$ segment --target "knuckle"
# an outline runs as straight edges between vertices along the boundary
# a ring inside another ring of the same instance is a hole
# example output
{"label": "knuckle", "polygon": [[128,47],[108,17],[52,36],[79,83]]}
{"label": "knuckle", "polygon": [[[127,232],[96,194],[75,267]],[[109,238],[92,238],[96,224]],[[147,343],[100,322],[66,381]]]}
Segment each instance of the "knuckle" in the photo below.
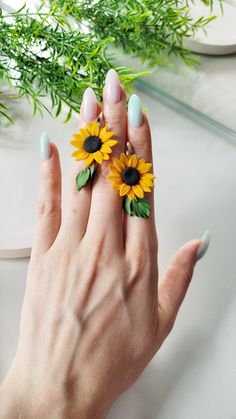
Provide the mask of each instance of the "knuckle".
{"label": "knuckle", "polygon": [[54,189],[58,184],[58,180],[54,173],[51,171],[47,170],[43,170],[42,175],[42,179],[47,185],[49,187],[52,189]]}
{"label": "knuckle", "polygon": [[142,242],[139,247],[135,249],[134,256],[134,260],[135,264],[139,271],[141,271],[141,272],[146,268],[149,257],[147,257],[147,248]]}
{"label": "knuckle", "polygon": [[132,128],[130,134],[131,141],[134,146],[135,146],[135,150],[142,152],[142,154],[147,155],[151,154],[150,153],[151,143],[150,134],[147,130],[145,126],[142,128]]}
{"label": "knuckle", "polygon": [[131,139],[133,145],[134,145],[136,153],[139,154],[146,156],[149,155],[150,151],[150,148],[148,143],[147,142],[145,137],[143,136],[137,136],[133,138],[135,139]]}
{"label": "knuckle", "polygon": [[70,195],[68,199],[66,211],[72,216],[82,215],[82,210],[83,206],[87,201],[89,190],[87,184],[86,187],[82,188],[79,192],[76,187],[71,189],[71,191]]}
{"label": "knuckle", "polygon": [[55,198],[51,199],[43,199],[39,200],[38,205],[38,216],[41,217],[45,216],[50,215],[56,214],[60,209],[60,202],[59,198]]}
{"label": "knuckle", "polygon": [[120,132],[120,128],[123,123],[124,125],[126,121],[124,111],[122,105],[119,110],[119,105],[118,107],[117,105],[115,110],[110,109],[109,113],[106,113],[105,117],[106,123],[111,131],[115,132],[113,133]]}
{"label": "knuckle", "polygon": [[108,161],[104,162],[103,163],[99,168],[99,177],[104,183],[109,184],[110,184],[110,182],[108,178],[107,177],[109,173],[108,164],[109,166],[110,162],[106,162]]}
{"label": "knuckle", "polygon": [[66,252],[65,250],[62,256],[60,262],[60,266],[61,264],[62,269],[64,272],[68,270],[71,264],[72,260],[72,254],[68,249]]}
{"label": "knuckle", "polygon": [[145,241],[143,241],[136,245],[133,249],[130,258],[134,267],[136,273],[142,273],[150,268],[151,263],[151,259],[150,254],[151,256],[150,248],[150,244]]}

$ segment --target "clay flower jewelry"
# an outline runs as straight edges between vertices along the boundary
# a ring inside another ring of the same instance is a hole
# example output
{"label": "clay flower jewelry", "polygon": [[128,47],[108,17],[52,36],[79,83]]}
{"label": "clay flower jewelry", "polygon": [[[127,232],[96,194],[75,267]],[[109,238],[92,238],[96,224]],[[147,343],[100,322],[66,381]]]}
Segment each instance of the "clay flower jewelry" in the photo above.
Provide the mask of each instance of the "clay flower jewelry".
{"label": "clay flower jewelry", "polygon": [[155,177],[150,171],[152,164],[147,162],[143,159],[138,159],[136,155],[134,154],[127,156],[122,152],[119,159],[115,158],[112,159],[113,165],[109,165],[110,173],[108,177],[113,183],[112,188],[119,191],[120,196],[124,196],[124,210],[131,216],[135,215],[144,218],[148,218],[150,214],[150,204],[144,197],[144,192],[151,192],[151,188],[154,187],[153,180]]}
{"label": "clay flower jewelry", "polygon": [[85,128],[81,128],[78,134],[73,134],[74,139],[70,143],[78,149],[71,155],[78,161],[85,160],[85,169],[78,173],[76,179],[77,189],[80,190],[91,180],[95,172],[95,164],[102,164],[104,160],[109,160],[109,155],[112,151],[112,147],[118,143],[117,141],[113,139],[114,134],[108,130],[107,126],[101,128],[95,120],[92,124],[87,124]]}

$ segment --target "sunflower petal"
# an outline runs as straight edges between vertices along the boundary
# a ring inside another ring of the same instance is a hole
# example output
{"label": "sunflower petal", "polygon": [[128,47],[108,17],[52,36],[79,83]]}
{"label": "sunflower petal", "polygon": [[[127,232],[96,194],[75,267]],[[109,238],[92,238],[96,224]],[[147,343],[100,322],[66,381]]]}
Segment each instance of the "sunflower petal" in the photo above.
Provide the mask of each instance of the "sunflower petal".
{"label": "sunflower petal", "polygon": [[128,157],[124,154],[126,153],[121,153],[120,156],[120,161],[126,166],[124,167],[128,166]]}
{"label": "sunflower petal", "polygon": [[137,197],[142,198],[144,197],[144,192],[142,188],[138,184],[133,186],[132,187],[133,191]]}
{"label": "sunflower petal", "polygon": [[80,128],[80,134],[82,137],[84,139],[90,136],[90,134],[87,129],[83,128]]}
{"label": "sunflower petal", "polygon": [[106,153],[111,153],[112,151],[112,149],[105,143],[103,143],[103,144],[100,150],[101,150],[102,154],[103,152]]}
{"label": "sunflower petal", "polygon": [[116,168],[115,166],[111,165],[108,166],[108,167],[110,171],[114,174],[118,176],[121,176],[121,171]]}
{"label": "sunflower petal", "polygon": [[89,153],[89,155],[86,160],[85,164],[86,168],[88,166],[93,162],[94,158],[94,154],[93,153]]}
{"label": "sunflower petal", "polygon": [[112,175],[108,175],[107,178],[113,181],[119,181],[123,183],[123,182],[120,176],[116,176],[111,174]]}
{"label": "sunflower petal", "polygon": [[154,185],[153,181],[151,179],[143,177],[141,177],[140,181],[140,185],[143,185],[149,187],[153,187]]}
{"label": "sunflower petal", "polygon": [[95,120],[92,125],[93,133],[93,135],[99,136],[100,128]]}
{"label": "sunflower petal", "polygon": [[139,170],[141,174],[143,174],[149,172],[152,167],[152,163],[142,163],[142,165],[140,165]]}
{"label": "sunflower petal", "polygon": [[97,152],[93,153],[95,160],[100,164],[102,164],[103,158],[103,156],[101,152],[99,151],[95,151]]}
{"label": "sunflower petal", "polygon": [[112,141],[113,136],[114,138],[114,133],[112,132],[108,132],[104,134],[103,135],[101,138],[102,142]]}
{"label": "sunflower petal", "polygon": [[123,171],[125,167],[125,166],[119,159],[115,158],[112,159],[113,163],[113,164],[119,171]]}
{"label": "sunflower petal", "polygon": [[145,165],[145,161],[144,158],[140,158],[142,159],[139,159],[138,164],[138,169],[140,169],[140,168],[144,163]]}
{"label": "sunflower petal", "polygon": [[150,185],[148,181],[148,184],[146,181],[140,180],[140,185],[142,188],[144,192],[151,192],[151,187],[153,187],[154,186],[152,182],[150,180],[151,184]]}
{"label": "sunflower petal", "polygon": [[144,178],[142,179],[147,178],[152,179],[157,178],[151,173],[146,173],[142,175],[141,178]]}
{"label": "sunflower petal", "polygon": [[125,184],[126,183],[122,183],[119,190],[120,196],[124,196],[124,195],[128,194],[131,188],[130,186]]}
{"label": "sunflower petal", "polygon": [[115,183],[112,185],[112,189],[115,190],[119,190],[120,189],[120,185],[119,185]]}
{"label": "sunflower petal", "polygon": [[128,167],[131,167],[136,168],[137,164],[138,164],[138,160],[136,155],[134,154],[130,156],[128,160]]}
{"label": "sunflower petal", "polygon": [[109,154],[105,153],[103,153],[103,160],[109,160]]}
{"label": "sunflower petal", "polygon": [[72,135],[74,139],[80,141],[78,140],[83,140],[83,137],[79,134],[74,134]]}
{"label": "sunflower petal", "polygon": [[80,150],[78,150],[73,153],[72,154],[73,157],[77,157],[80,160],[86,159],[88,157],[88,153],[84,151]]}
{"label": "sunflower petal", "polygon": [[142,186],[143,191],[146,192],[151,192],[151,188],[146,186]]}
{"label": "sunflower petal", "polygon": [[127,196],[129,200],[133,200],[135,197],[135,195],[131,187],[130,190],[127,195]]}
{"label": "sunflower petal", "polygon": [[107,127],[108,129],[107,125],[105,126],[104,127],[100,129],[100,139],[107,131]]}
{"label": "sunflower petal", "polygon": [[70,141],[70,145],[71,143],[74,147],[78,148],[82,148],[83,146],[83,141],[82,139],[80,140],[74,140]]}
{"label": "sunflower petal", "polygon": [[117,144],[118,144],[118,141],[113,139],[108,139],[102,142],[106,143],[105,144],[111,147],[112,147]]}
{"label": "sunflower petal", "polygon": [[91,135],[98,136],[99,132],[99,128],[95,120],[93,123],[89,124],[86,125],[86,129],[89,133],[89,135]]}

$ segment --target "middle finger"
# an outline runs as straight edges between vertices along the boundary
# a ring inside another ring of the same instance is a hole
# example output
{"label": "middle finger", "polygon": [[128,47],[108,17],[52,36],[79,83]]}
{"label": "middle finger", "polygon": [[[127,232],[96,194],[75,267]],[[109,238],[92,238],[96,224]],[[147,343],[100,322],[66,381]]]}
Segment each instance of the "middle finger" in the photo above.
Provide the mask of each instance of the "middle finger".
{"label": "middle finger", "polygon": [[[122,207],[122,200],[117,191],[112,190],[112,184],[107,178],[109,171],[108,166],[111,162],[110,160],[108,161],[103,161],[103,164],[98,168],[98,172],[93,185],[88,227],[94,234],[94,228],[100,228],[105,231],[109,225],[109,231],[114,237],[123,241]],[[110,70],[107,75],[104,89],[103,100],[103,111],[104,121],[110,131],[114,133],[114,139],[118,141],[112,150],[112,157],[118,157],[120,153],[125,151],[126,141],[127,122],[126,101],[126,96],[124,91],[121,86],[117,73],[113,70]]]}

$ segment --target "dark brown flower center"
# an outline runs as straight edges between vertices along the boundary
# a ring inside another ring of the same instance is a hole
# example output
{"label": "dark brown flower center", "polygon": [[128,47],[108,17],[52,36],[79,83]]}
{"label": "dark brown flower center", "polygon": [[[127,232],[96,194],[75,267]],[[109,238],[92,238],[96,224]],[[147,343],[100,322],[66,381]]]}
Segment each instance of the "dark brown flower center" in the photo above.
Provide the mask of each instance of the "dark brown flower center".
{"label": "dark brown flower center", "polygon": [[121,176],[124,183],[131,186],[131,185],[135,185],[139,182],[140,178],[140,174],[139,171],[134,168],[130,167],[128,167],[124,169]]}
{"label": "dark brown flower center", "polygon": [[90,135],[92,136],[87,137],[84,142],[83,144],[83,148],[89,153],[93,153],[99,150],[100,150],[101,146],[102,146],[102,142],[100,138],[96,136]]}

